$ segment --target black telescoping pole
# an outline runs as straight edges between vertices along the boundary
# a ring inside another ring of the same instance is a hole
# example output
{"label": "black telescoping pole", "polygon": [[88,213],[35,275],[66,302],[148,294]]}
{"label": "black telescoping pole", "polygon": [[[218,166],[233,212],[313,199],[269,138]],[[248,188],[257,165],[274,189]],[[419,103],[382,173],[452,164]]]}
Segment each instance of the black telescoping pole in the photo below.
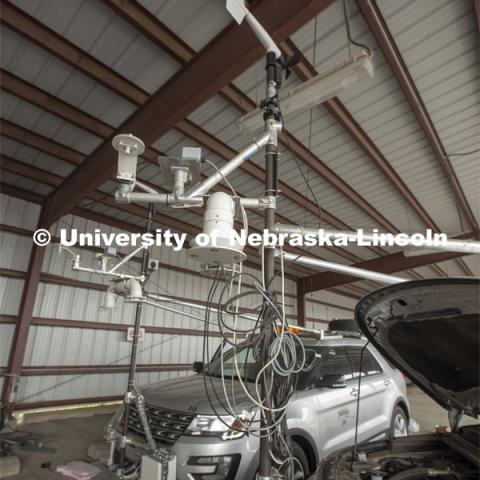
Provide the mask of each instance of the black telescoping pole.
{"label": "black telescoping pole", "polygon": [[[137,357],[138,343],[141,322],[142,308],[143,304],[140,300],[136,305],[136,309],[132,344],[129,371],[127,389],[124,399],[123,428],[120,448],[119,463],[118,463],[120,474],[122,474],[125,462],[125,458],[127,442],[128,428],[128,423],[130,411],[130,404],[132,400],[132,394],[134,390]],[[141,275],[146,276],[148,272],[149,260],[149,249],[144,247],[143,252],[141,270]],[[152,226],[152,220],[154,212],[154,205],[149,203],[145,232],[150,233]]]}
{"label": "black telescoping pole", "polygon": [[[268,52],[266,66],[267,76],[267,97],[265,103],[265,124],[267,130],[272,131],[272,122],[277,122],[276,114],[277,90],[277,60],[274,52]],[[267,144],[265,150],[266,169],[265,180],[265,197],[277,197],[277,175],[278,149],[275,132]],[[269,436],[264,429],[260,441],[259,466],[259,480],[273,480]],[[264,245],[264,283],[268,294],[273,293],[274,265],[274,249]],[[271,366],[265,370],[262,381],[262,400],[270,407],[268,383],[272,375]],[[275,207],[271,206],[265,209],[264,228],[270,232],[275,222]],[[273,333],[270,325],[265,332],[263,352],[268,352],[273,338]],[[271,412],[262,411],[262,420],[261,425],[263,428],[272,426]],[[263,359],[263,366],[269,361],[268,354]]]}

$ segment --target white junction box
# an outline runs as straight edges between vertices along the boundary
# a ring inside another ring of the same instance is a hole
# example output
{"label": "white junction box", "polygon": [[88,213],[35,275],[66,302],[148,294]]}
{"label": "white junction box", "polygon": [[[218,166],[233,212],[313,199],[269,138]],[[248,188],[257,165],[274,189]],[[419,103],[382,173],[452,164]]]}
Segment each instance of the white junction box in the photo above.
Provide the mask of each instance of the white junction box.
{"label": "white junction box", "polygon": [[176,457],[171,455],[171,459],[167,461],[168,468],[168,472],[167,476],[163,476],[163,466],[160,460],[151,457],[147,455],[143,455],[141,463],[141,480],[176,480]]}
{"label": "white junction box", "polygon": [[[134,327],[128,327],[127,332],[127,338],[126,338],[128,342],[132,342],[133,341]],[[145,337],[145,328],[140,328],[139,331],[138,337],[138,341],[139,343],[144,341]]]}

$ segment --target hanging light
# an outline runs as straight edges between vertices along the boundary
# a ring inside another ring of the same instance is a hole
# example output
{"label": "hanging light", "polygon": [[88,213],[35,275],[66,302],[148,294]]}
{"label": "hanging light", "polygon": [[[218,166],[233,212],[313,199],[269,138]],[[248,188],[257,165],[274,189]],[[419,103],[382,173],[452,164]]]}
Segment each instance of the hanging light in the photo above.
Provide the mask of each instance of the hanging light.
{"label": "hanging light", "polygon": [[[293,86],[280,92],[279,101],[282,113],[285,118],[297,112],[305,111],[334,97],[354,83],[367,78],[373,78],[374,74],[374,69],[371,55],[363,50],[340,65],[322,74],[317,75],[311,79],[298,85]],[[264,127],[263,111],[260,107],[241,117],[237,123],[239,128],[248,132],[253,133],[263,129]]]}

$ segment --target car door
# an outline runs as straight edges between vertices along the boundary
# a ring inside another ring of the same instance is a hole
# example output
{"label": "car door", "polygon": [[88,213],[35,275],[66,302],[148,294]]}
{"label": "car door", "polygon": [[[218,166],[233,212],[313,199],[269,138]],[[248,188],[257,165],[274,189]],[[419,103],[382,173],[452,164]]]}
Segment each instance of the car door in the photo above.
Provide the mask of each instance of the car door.
{"label": "car door", "polygon": [[317,445],[320,459],[338,449],[351,445],[351,434],[355,426],[355,397],[351,395],[353,374],[352,376],[351,363],[343,346],[322,346],[319,351],[320,359],[315,369],[317,385],[326,375],[342,375],[347,385],[342,388],[334,388],[318,387],[307,391],[304,399],[308,404],[308,408],[314,410],[316,417]]}
{"label": "car door", "polygon": [[391,379],[387,378],[386,374],[379,363],[372,354],[368,347],[364,350],[362,359],[362,352],[363,346],[346,346],[347,355],[351,361],[354,381],[350,392],[357,400],[358,396],[358,383],[359,377],[361,374],[360,389],[359,416],[358,429],[358,441],[363,441],[372,439],[385,433],[388,429],[390,425],[389,413],[387,411],[389,406],[386,400],[387,394]]}

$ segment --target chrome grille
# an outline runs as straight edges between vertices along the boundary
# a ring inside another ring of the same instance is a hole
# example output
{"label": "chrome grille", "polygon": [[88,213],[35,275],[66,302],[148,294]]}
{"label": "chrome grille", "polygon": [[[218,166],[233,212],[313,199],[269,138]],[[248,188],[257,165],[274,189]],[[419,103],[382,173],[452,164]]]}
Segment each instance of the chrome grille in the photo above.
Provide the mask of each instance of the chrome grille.
{"label": "chrome grille", "polygon": [[[180,412],[152,405],[146,404],[145,408],[149,424],[153,438],[165,444],[172,445],[176,442],[181,435],[185,434],[186,430],[193,419],[195,415],[190,413]],[[129,425],[129,430],[144,437],[144,432],[135,403],[130,406]]]}

